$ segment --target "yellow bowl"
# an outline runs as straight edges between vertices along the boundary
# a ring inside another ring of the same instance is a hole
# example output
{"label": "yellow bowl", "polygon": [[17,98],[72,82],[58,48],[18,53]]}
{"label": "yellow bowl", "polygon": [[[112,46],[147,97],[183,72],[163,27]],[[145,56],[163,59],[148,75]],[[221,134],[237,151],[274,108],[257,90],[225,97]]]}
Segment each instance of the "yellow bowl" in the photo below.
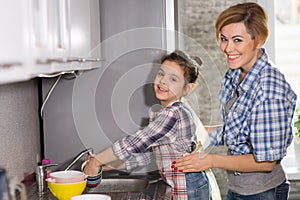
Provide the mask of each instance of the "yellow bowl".
{"label": "yellow bowl", "polygon": [[86,186],[86,179],[85,181],[73,183],[66,183],[68,184],[60,183],[56,183],[48,182],[48,187],[51,192],[57,199],[62,200],[70,200],[71,198],[71,197],[82,194]]}

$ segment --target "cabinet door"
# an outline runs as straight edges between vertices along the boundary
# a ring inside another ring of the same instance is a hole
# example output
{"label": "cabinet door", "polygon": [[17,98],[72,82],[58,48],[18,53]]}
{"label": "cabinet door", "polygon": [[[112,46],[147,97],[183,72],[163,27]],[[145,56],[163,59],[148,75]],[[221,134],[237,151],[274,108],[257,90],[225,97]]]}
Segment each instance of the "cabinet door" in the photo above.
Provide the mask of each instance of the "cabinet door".
{"label": "cabinet door", "polygon": [[27,75],[26,63],[28,59],[28,53],[25,48],[29,39],[30,35],[25,33],[24,33],[28,27],[27,20],[27,14],[26,9],[27,5],[25,1],[11,0],[9,1],[5,1],[5,4],[0,7],[0,26],[1,24],[0,39],[0,84],[5,83],[25,80],[30,78],[28,74]]}
{"label": "cabinet door", "polygon": [[21,0],[10,0],[4,2],[0,9],[0,23],[1,27],[0,38],[0,84],[25,80],[44,74],[50,74],[63,71],[82,70],[90,69],[99,66],[100,51],[95,51],[91,50],[100,42],[99,0]]}
{"label": "cabinet door", "polygon": [[32,35],[32,42],[28,43],[28,47],[31,51],[31,58],[34,64],[30,66],[30,73],[34,76],[45,73],[52,73],[52,62],[56,59],[65,57],[67,54],[65,49],[60,49],[60,51],[56,51],[57,47],[57,41],[56,37],[57,33],[57,21],[60,19],[57,15],[57,1],[39,0],[29,0],[31,4],[29,9],[31,12],[30,18],[28,19],[32,25],[30,30],[28,30]]}
{"label": "cabinet door", "polygon": [[33,76],[56,73],[63,71],[68,71],[72,70],[72,62],[70,58],[70,19],[69,12],[70,14],[69,0],[31,0],[33,13],[31,17],[33,24],[33,30],[34,40],[31,45],[33,56],[35,63],[31,68]]}
{"label": "cabinet door", "polygon": [[87,69],[91,68],[98,67],[99,63],[100,53],[100,27],[99,4],[99,0],[71,0],[70,3],[70,57],[80,58],[82,62],[80,64],[79,69]]}
{"label": "cabinet door", "polygon": [[[91,55],[92,50],[100,41],[100,29],[99,6],[99,0],[58,0],[54,1],[47,1],[48,9],[44,9],[48,14],[43,12],[39,13],[48,17],[47,23],[49,23],[48,28],[48,57],[46,56],[42,63],[42,67],[36,67],[39,69],[45,68],[45,65],[49,65],[44,73],[51,73],[63,71],[80,70],[85,70],[97,67],[99,63],[100,51],[93,51],[93,55]],[[41,26],[46,23],[40,23]],[[43,52],[42,55],[46,55]]]}
{"label": "cabinet door", "polygon": [[70,40],[71,44],[70,49],[71,47],[70,56],[73,57],[87,57],[90,49],[90,39],[91,41],[90,34],[91,29],[90,26],[90,1],[88,0],[73,0],[71,1],[70,2]]}

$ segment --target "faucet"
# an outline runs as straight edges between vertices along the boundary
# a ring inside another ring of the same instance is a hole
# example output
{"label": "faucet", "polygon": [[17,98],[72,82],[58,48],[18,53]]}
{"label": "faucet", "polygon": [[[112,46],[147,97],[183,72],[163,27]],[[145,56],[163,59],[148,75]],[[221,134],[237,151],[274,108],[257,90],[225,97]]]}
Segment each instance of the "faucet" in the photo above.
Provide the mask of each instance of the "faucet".
{"label": "faucet", "polygon": [[46,180],[47,176],[46,168],[53,166],[57,166],[59,164],[42,164],[37,166],[35,172],[36,176],[37,188],[39,196],[40,197],[45,194],[46,194],[48,190],[47,189],[47,184]]}
{"label": "faucet", "polygon": [[89,155],[93,155],[93,149],[91,148],[87,148],[89,149],[86,149],[79,153],[66,168],[65,171],[69,170],[77,161],[85,155],[87,154]]}

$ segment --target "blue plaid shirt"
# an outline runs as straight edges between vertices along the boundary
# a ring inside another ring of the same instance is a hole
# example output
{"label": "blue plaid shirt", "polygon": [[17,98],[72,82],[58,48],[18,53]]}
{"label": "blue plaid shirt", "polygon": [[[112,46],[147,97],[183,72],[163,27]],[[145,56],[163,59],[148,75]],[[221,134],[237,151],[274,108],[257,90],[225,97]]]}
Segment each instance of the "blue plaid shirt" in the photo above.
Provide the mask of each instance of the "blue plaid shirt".
{"label": "blue plaid shirt", "polygon": [[[293,135],[292,120],[296,103],[296,95],[286,81],[284,75],[275,68],[273,63],[268,60],[268,56],[265,49],[261,48],[262,55],[255,63],[247,74],[243,81],[238,86],[241,69],[232,70],[228,70],[222,83],[220,97],[222,108],[222,112],[224,123],[223,127],[211,132],[211,144],[215,145],[226,144],[231,154],[235,155],[248,154],[254,154],[256,161],[272,161],[282,159],[286,154],[287,148],[291,143]],[[229,100],[233,98],[237,93],[237,99],[229,110],[226,112],[226,106]]]}

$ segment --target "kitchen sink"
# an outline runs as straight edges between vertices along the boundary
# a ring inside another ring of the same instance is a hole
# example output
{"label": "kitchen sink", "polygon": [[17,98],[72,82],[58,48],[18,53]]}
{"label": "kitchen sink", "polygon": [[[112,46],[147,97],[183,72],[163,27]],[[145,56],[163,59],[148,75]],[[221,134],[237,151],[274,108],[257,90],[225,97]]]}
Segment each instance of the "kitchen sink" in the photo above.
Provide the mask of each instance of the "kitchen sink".
{"label": "kitchen sink", "polygon": [[88,193],[105,193],[124,192],[138,192],[143,191],[148,188],[149,182],[147,179],[137,178],[104,178],[99,185],[93,188],[88,189]]}

